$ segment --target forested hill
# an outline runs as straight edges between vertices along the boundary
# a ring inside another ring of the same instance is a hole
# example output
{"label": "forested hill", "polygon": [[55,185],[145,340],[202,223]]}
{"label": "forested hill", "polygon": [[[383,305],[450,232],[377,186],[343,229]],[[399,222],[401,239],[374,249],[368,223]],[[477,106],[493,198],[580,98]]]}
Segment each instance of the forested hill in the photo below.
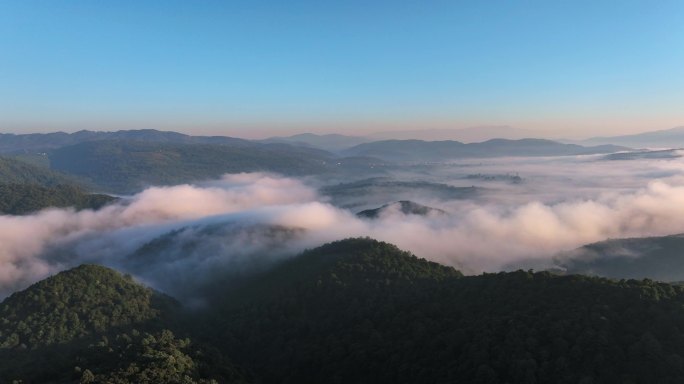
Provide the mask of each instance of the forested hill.
{"label": "forested hill", "polygon": [[7,157],[0,157],[0,183],[7,184],[29,184],[47,186],[51,186],[69,184],[75,184],[77,180],[72,177],[66,175],[52,170],[48,168],[30,164],[23,161]]}
{"label": "forested hill", "polygon": [[0,184],[0,214],[22,215],[50,207],[57,207],[62,208],[71,207],[78,210],[83,209],[98,209],[111,202],[117,200],[114,197],[103,194],[95,194],[89,193],[79,186],[69,184],[52,186],[50,187],[32,184]]}
{"label": "forested hill", "polygon": [[110,202],[115,201],[113,197],[107,195],[90,193],[76,178],[54,171],[48,168],[31,164],[12,158],[0,157],[0,214],[6,214],[19,215],[33,212],[50,207],[72,207],[76,209],[97,209]]}
{"label": "forested hill", "polygon": [[[9,383],[19,379],[23,383],[184,383],[210,383],[200,378],[205,374],[201,359],[210,357],[196,349],[189,339],[177,339],[169,328],[173,326],[173,318],[179,308],[174,300],[139,284],[113,270],[95,265],[84,265],[77,268],[57,274],[7,298],[0,305],[0,383]],[[221,358],[215,358],[215,363],[222,365],[211,369],[218,378],[224,378],[228,382],[242,382],[242,374]]]}
{"label": "forested hill", "polygon": [[428,383],[451,382],[474,383],[674,383],[684,381],[684,291],[682,287],[648,281],[617,281],[579,276],[555,276],[548,273],[516,272],[463,277],[455,270],[411,257],[390,245],[369,240],[346,240],[308,252],[266,275],[262,285],[237,293],[243,298],[238,307],[230,298],[206,337],[221,336],[219,344],[241,364],[254,370],[265,383],[317,383],[321,382],[390,383]]}
{"label": "forested hill", "polygon": [[642,279],[647,278],[671,282],[684,282],[684,259],[681,254],[684,247],[684,234],[666,236],[637,238],[611,239],[596,243],[586,245],[575,250],[558,255],[557,261],[560,268],[568,273],[588,274],[609,277],[618,277]]}
{"label": "forested hill", "polygon": [[[193,310],[176,319],[172,302],[110,270],[87,265],[56,276],[10,297],[0,307],[4,348],[0,354],[0,382],[22,377],[27,382],[169,383],[244,382],[248,378],[259,383],[679,383],[684,381],[684,287],[645,280],[612,280],[581,276],[563,276],[528,271],[466,276],[452,268],[422,260],[389,244],[368,239],[348,239],[313,249],[258,274],[239,285],[226,282],[225,288],[210,298],[204,310]],[[78,336],[93,341],[77,344]],[[129,319],[115,324],[113,319]]]}
{"label": "forested hill", "polygon": [[413,215],[426,216],[433,215],[437,216],[447,214],[443,210],[423,205],[412,201],[403,200],[387,204],[384,205],[378,208],[365,210],[361,211],[356,214],[358,217],[365,218],[374,219],[378,218],[384,214],[399,213],[406,215]]}
{"label": "forested hill", "polygon": [[74,133],[58,132],[46,133],[16,134],[0,133],[0,153],[24,153],[47,152],[54,149],[85,142],[108,140],[130,140],[150,142],[177,143],[192,143],[244,145],[250,145],[250,141],[236,138],[221,136],[191,136],[176,132],[146,129],[139,130],[99,131],[82,130]]}
{"label": "forested hill", "polygon": [[313,149],[291,147],[287,145],[271,144],[244,144],[236,145],[192,144],[133,141],[115,141],[108,140],[82,143],[57,149],[50,154],[51,165],[53,169],[83,178],[110,191],[125,193],[134,192],[151,185],[169,185],[217,178],[227,173],[266,171],[292,175],[319,173],[327,169],[328,156],[325,152]]}
{"label": "forested hill", "polygon": [[0,348],[22,348],[34,349],[41,346],[67,342],[115,327],[143,323],[159,317],[163,312],[167,312],[176,305],[173,300],[136,283],[132,279],[110,269],[94,265],[83,265],[74,269],[60,273],[35,284],[24,291],[12,295],[0,304],[0,313],[2,320],[0,331]]}

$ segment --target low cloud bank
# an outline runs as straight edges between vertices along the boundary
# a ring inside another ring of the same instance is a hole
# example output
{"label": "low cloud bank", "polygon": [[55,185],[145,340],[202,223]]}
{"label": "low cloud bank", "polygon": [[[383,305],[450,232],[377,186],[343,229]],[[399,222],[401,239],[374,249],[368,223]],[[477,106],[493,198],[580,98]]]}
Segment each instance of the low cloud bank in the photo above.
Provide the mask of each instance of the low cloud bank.
{"label": "low cloud bank", "polygon": [[540,267],[551,265],[553,254],[607,238],[663,235],[684,232],[684,183],[675,178],[651,181],[642,187],[628,192],[607,190],[594,198],[578,200],[567,198],[558,203],[534,202],[506,205],[467,201],[436,207],[445,209],[452,214],[425,217],[394,212],[372,220],[360,219],[350,212],[322,202],[315,189],[296,179],[257,173],[224,176],[221,180],[198,185],[184,185],[150,189],[97,211],[48,210],[27,216],[0,216],[0,295],[5,296],[55,272],[85,262],[100,263],[131,273],[146,283],[178,296],[221,271],[231,270],[244,272],[326,242],[348,237],[365,236],[393,243],[422,257],[459,268],[468,273],[515,268],[516,264],[533,262]]}

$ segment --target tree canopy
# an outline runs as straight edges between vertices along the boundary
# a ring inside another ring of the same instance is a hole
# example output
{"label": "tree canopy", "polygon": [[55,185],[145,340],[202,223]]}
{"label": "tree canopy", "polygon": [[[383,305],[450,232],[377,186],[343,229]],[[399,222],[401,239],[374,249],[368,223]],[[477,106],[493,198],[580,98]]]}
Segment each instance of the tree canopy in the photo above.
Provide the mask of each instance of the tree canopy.
{"label": "tree canopy", "polygon": [[347,239],[312,249],[237,284],[227,282],[224,290],[212,296],[202,310],[184,311],[171,299],[107,268],[88,265],[58,274],[6,299],[0,306],[0,382],[22,379],[26,383],[62,382],[105,383],[274,383],[635,383],[680,383],[684,378],[684,287],[647,280],[615,280],[577,275],[560,276],[545,272],[521,271],[465,277],[457,270],[418,258],[389,244],[367,239]]}

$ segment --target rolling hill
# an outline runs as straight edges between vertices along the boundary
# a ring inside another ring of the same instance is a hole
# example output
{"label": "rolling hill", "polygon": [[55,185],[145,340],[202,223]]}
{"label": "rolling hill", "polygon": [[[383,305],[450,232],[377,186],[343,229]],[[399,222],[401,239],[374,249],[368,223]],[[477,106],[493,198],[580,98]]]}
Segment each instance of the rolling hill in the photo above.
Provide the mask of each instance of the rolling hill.
{"label": "rolling hill", "polygon": [[634,148],[642,148],[646,147],[657,148],[680,148],[684,147],[684,127],[676,127],[669,129],[661,130],[629,135],[602,137],[596,137],[580,141],[584,145],[600,145],[609,144],[633,147]]}
{"label": "rolling hill", "polygon": [[116,200],[114,197],[103,194],[95,194],[89,193],[79,186],[68,184],[48,187],[32,184],[0,184],[0,214],[22,215],[53,207],[62,208],[66,208],[70,207],[77,210],[88,209],[98,209]]}
{"label": "rolling hill", "polygon": [[422,260],[387,243],[361,238],[330,243],[279,262],[237,284],[226,281],[200,310],[180,311],[176,302],[104,267],[86,265],[59,274],[12,295],[0,304],[0,381],[19,379],[33,383],[62,382],[134,383],[240,383],[250,381],[261,383],[424,383],[447,382],[482,383],[653,383],[674,383],[684,381],[684,286],[641,280],[611,280],[603,278],[525,271],[465,276],[453,268]]}
{"label": "rolling hill", "polygon": [[261,140],[258,142],[269,143],[284,143],[296,145],[307,146],[321,149],[332,152],[337,152],[359,144],[369,142],[374,140],[364,137],[343,135],[339,134],[322,134],[304,133],[295,135],[282,137],[273,137]]}
{"label": "rolling hill", "polygon": [[576,273],[622,279],[632,278],[637,279],[647,278],[661,281],[678,282],[684,281],[684,235],[673,235],[669,236],[639,238],[613,239],[587,245],[561,255],[558,258],[559,267],[569,273]]}
{"label": "rolling hill", "polygon": [[151,185],[170,185],[217,178],[226,173],[265,171],[281,173],[287,175],[299,175],[325,172],[328,168],[329,154],[323,151],[276,144],[259,144],[243,146],[208,144],[186,144],[136,141],[114,141],[103,140],[82,143],[57,149],[50,153],[51,165],[53,169],[81,177],[109,191],[124,193],[134,192]]}
{"label": "rolling hill", "polygon": [[320,190],[321,194],[328,197],[334,205],[347,208],[368,207],[376,207],[385,203],[391,199],[399,199],[403,200],[420,199],[456,200],[477,198],[481,194],[482,188],[470,186],[466,187],[458,187],[447,184],[424,181],[406,181],[383,177],[375,177],[360,180],[325,186]]}
{"label": "rolling hill", "polygon": [[48,152],[55,149],[80,143],[105,140],[126,140],[163,143],[194,144],[227,144],[235,146],[251,146],[251,142],[247,140],[222,136],[192,136],[170,131],[160,131],[152,129],[140,129],[142,130],[94,131],[83,130],[72,133],[59,132],[26,134],[0,134],[0,153],[25,153]]}
{"label": "rolling hill", "polygon": [[110,202],[115,201],[113,197],[107,195],[90,193],[77,178],[60,173],[41,166],[33,165],[10,157],[0,157],[0,214],[22,215],[50,207],[72,207],[76,209],[97,209]]}
{"label": "rolling hill", "polygon": [[376,157],[384,160],[405,162],[444,161],[466,158],[479,158],[517,156],[559,156],[610,153],[629,149],[612,145],[606,145],[587,147],[571,144],[564,144],[548,140],[538,139],[523,139],[517,140],[493,139],[483,142],[466,144],[456,141],[389,140],[360,144],[342,152],[347,155]]}
{"label": "rolling hill", "polygon": [[220,339],[225,351],[242,365],[256,372],[263,383],[353,382],[358,383],[425,383],[448,382],[481,383],[577,383],[581,382],[624,383],[675,382],[684,378],[684,287],[648,281],[617,281],[579,276],[557,276],[544,272],[523,271],[464,277],[455,270],[419,259],[388,244],[366,239],[354,239],[329,244],[286,262],[226,298],[205,337]]}
{"label": "rolling hill", "polygon": [[477,126],[468,128],[443,129],[437,128],[412,130],[390,131],[380,132],[368,135],[375,140],[386,140],[390,139],[401,140],[454,140],[468,143],[485,141],[496,138],[507,139],[520,139],[532,137],[539,137],[540,133],[525,129],[517,128],[509,126]]}
{"label": "rolling hill", "polygon": [[446,214],[445,211],[416,203],[412,201],[403,200],[387,204],[386,204],[378,208],[365,210],[357,213],[357,216],[363,218],[375,219],[382,215],[394,212],[400,213],[406,215],[417,215],[421,216],[442,215]]}
{"label": "rolling hill", "polygon": [[[91,265],[82,266],[57,274],[5,299],[0,306],[0,382],[53,383],[167,383],[208,384],[212,382],[202,376],[210,375],[224,382],[237,383],[244,382],[242,373],[217,354],[211,356],[193,346],[189,339],[179,339],[167,328],[173,325],[172,317],[179,309],[179,304],[170,298],[134,282],[131,278],[104,267]],[[202,359],[218,359],[211,375],[204,371]]]}
{"label": "rolling hill", "polygon": [[49,169],[50,168],[35,165],[9,157],[0,157],[0,183],[5,184],[28,184],[46,186],[52,186],[78,183],[77,179],[62,173]]}

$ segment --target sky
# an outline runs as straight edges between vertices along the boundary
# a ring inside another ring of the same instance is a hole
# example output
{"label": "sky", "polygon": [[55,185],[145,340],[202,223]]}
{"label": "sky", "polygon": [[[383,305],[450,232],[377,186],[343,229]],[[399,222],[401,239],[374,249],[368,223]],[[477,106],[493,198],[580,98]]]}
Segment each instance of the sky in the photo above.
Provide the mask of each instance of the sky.
{"label": "sky", "polygon": [[191,133],[255,137],[302,132],[361,134],[391,130],[442,129],[506,125],[553,137],[575,138],[640,132],[684,126],[684,1],[644,1],[324,1],[66,1],[0,0],[0,131],[12,133],[153,128]]}

